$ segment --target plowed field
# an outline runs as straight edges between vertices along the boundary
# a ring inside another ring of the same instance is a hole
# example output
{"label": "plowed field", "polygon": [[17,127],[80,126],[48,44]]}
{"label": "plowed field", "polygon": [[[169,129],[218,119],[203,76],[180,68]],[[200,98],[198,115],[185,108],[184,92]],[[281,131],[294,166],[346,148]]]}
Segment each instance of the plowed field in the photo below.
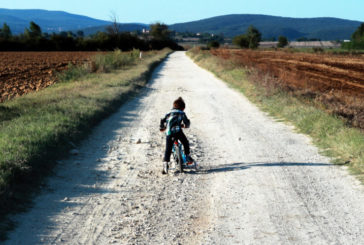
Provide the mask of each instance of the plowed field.
{"label": "plowed field", "polygon": [[273,51],[229,50],[214,50],[213,54],[226,58],[232,57],[238,62],[244,65],[256,67],[260,70],[269,72],[273,75],[286,82],[292,87],[310,89],[314,89],[322,92],[334,90],[338,90],[348,94],[364,95],[364,58],[360,57],[339,56],[301,53],[290,53]]}
{"label": "plowed field", "polygon": [[324,102],[332,112],[350,119],[354,125],[364,129],[364,56],[342,56],[322,54],[296,53],[291,53],[279,51],[268,51],[236,50],[219,49],[211,50],[212,54],[224,59],[232,60],[236,64],[243,66],[252,67],[276,77],[280,84],[292,91],[310,95]]}
{"label": "plowed field", "polygon": [[69,63],[75,64],[81,64],[89,60],[89,59],[98,52],[0,52],[0,102],[34,91],[44,88],[55,83],[56,81],[56,73],[65,70]]}

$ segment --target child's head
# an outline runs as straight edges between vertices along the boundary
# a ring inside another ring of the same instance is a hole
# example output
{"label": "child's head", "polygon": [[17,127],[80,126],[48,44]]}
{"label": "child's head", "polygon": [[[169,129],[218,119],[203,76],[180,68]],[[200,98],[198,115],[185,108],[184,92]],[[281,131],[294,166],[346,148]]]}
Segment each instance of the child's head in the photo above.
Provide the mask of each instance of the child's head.
{"label": "child's head", "polygon": [[180,97],[174,101],[173,104],[173,108],[175,109],[182,110],[182,112],[185,108],[185,104],[184,100]]}

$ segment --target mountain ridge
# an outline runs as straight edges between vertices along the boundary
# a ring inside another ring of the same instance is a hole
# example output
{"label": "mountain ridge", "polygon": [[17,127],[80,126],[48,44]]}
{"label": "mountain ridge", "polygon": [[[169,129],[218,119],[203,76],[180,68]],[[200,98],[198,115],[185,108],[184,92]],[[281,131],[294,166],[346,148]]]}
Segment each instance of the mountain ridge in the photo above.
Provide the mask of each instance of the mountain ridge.
{"label": "mountain ridge", "polygon": [[[5,22],[9,25],[11,29],[14,34],[18,34],[24,32],[25,28],[29,27],[29,22],[33,21],[42,27],[43,32],[55,32],[73,30],[81,29],[98,26],[107,25],[112,22],[101,20],[96,19],[83,15],[73,14],[63,11],[54,11],[38,9],[8,9],[0,8],[0,24]],[[13,21],[10,21],[12,17]]]}
{"label": "mountain ridge", "polygon": [[362,22],[330,17],[302,18],[285,17],[253,14],[232,14],[230,15],[223,15],[200,20],[170,25],[171,29],[181,32],[186,31],[195,32],[209,32],[215,34],[222,34],[228,37],[232,37],[244,33],[250,25],[253,25],[262,32],[263,38],[276,38],[281,35],[286,36],[290,39],[294,39],[302,37],[311,38],[317,38],[325,40],[349,39],[351,35]]}
{"label": "mountain ridge", "polygon": [[[323,40],[339,40],[350,39],[351,35],[362,22],[331,17],[303,18],[299,18],[276,16],[257,14],[230,14],[176,24],[169,25],[169,29],[179,32],[205,33],[218,34],[222,34],[226,37],[232,37],[244,33],[249,26],[253,25],[261,32],[264,39],[278,38],[281,34],[291,40],[294,40],[301,37],[308,38],[317,38]],[[29,22],[33,21],[41,27],[43,32],[53,33],[52,32],[84,30],[86,35],[105,30],[106,26],[111,24],[111,21],[99,20],[83,15],[73,14],[63,11],[55,11],[36,9],[32,10],[26,9],[8,9],[0,8],[0,28],[5,21],[10,27],[13,34],[19,34],[24,32],[24,29],[29,27]],[[125,23],[121,25],[121,31],[129,31],[140,30],[149,26],[147,24],[139,23]]]}

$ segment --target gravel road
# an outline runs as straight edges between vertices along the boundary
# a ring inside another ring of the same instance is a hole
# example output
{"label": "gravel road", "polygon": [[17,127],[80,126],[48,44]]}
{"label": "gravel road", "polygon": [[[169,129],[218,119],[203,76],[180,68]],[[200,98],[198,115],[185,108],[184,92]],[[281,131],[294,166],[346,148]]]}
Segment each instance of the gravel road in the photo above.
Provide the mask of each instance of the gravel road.
{"label": "gravel road", "polygon": [[[364,188],[343,167],[333,166],[327,158],[321,156],[308,137],[296,133],[293,127],[276,121],[262,112],[239,93],[233,90],[210,73],[198,67],[182,52],[175,52],[156,70],[151,81],[140,96],[130,101],[98,126],[90,137],[77,147],[69,158],[60,162],[40,194],[35,198],[33,207],[28,212],[12,217],[18,224],[16,229],[10,233],[6,244],[364,244]],[[184,130],[192,145],[192,154],[199,164],[199,169],[182,174],[172,171],[167,175],[161,175],[165,135],[159,132],[159,120],[169,110],[174,99],[181,95],[186,101],[186,112],[191,121],[191,128]]]}

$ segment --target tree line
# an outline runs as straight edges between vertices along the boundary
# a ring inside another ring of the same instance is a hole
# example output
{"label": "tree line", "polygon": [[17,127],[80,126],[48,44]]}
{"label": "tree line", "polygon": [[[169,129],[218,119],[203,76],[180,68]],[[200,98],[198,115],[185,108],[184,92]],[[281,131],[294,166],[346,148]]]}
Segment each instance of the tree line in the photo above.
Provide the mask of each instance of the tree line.
{"label": "tree line", "polygon": [[[262,35],[258,29],[253,26],[250,26],[245,33],[237,36],[233,40],[233,44],[234,44],[242,48],[246,48],[255,49],[259,47],[259,43],[262,39]],[[352,35],[350,42],[343,42],[342,45],[343,48],[352,49],[364,49],[364,23],[362,23]],[[278,47],[282,48],[288,45],[288,39],[284,36],[279,36],[277,46]],[[299,41],[312,41],[317,39],[303,39]]]}
{"label": "tree line", "polygon": [[[234,37],[233,40],[233,44],[234,44],[242,48],[244,48],[255,49],[259,47],[259,44],[262,40],[262,35],[260,31],[255,27],[251,25],[252,26],[249,26],[245,33]],[[281,48],[285,47],[288,43],[288,39],[284,36],[279,36],[277,46]]]}
{"label": "tree line", "polygon": [[85,37],[82,31],[78,31],[74,33],[70,31],[50,34],[42,32],[41,27],[32,21],[22,34],[18,35],[13,35],[9,26],[5,22],[0,30],[0,51],[99,51],[97,50],[108,51],[118,49],[125,51],[129,51],[134,49],[145,50],[159,50],[168,47],[174,50],[184,49],[170,38],[170,32],[167,25],[159,23],[157,23],[150,25],[150,34],[141,36],[127,32],[121,32],[118,23],[115,23],[110,26],[108,26],[104,32],[97,32],[96,34]]}

